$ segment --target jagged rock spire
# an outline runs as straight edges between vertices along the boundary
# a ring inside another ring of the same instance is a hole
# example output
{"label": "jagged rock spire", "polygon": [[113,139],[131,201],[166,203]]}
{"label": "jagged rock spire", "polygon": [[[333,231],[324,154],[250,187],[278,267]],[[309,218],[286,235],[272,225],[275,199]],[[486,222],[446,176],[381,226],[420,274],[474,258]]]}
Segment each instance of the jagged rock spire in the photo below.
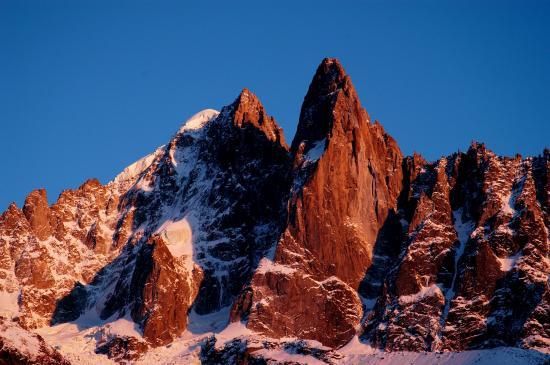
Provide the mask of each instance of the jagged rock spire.
{"label": "jagged rock spire", "polygon": [[346,99],[345,103],[350,105],[358,111],[357,115],[365,113],[361,107],[353,85],[350,78],[338,60],[334,58],[325,58],[318,67],[303,102],[296,134],[292,144],[292,151],[295,152],[300,144],[305,141],[314,142],[322,139],[326,137],[331,133],[335,120],[333,110],[337,108],[336,104],[340,94]]}
{"label": "jagged rock spire", "polygon": [[50,210],[45,189],[39,189],[31,192],[27,197],[24,204],[23,211],[33,231],[39,239],[45,239],[51,235],[52,231],[50,224]]}
{"label": "jagged rock spire", "polygon": [[284,146],[286,146],[283,132],[276,122],[275,119],[267,114],[264,107],[259,100],[257,96],[248,89],[244,88],[231,106],[232,108],[233,120],[233,124],[241,128],[247,125],[251,125],[259,129],[266,135],[268,139],[274,142],[278,142]]}
{"label": "jagged rock spire", "polygon": [[[394,140],[384,133],[381,125],[369,124],[367,114],[361,106],[350,79],[336,59],[325,59],[318,68],[304,100],[297,132],[292,145],[295,166],[293,192],[288,205],[289,221],[275,251],[273,262],[284,270],[259,270],[252,279],[253,301],[248,319],[248,327],[275,337],[286,336],[305,337],[319,341],[327,346],[338,347],[348,342],[354,335],[361,318],[361,302],[356,291],[372,261],[373,249],[379,230],[387,221],[390,210],[395,211],[395,202],[401,187],[402,155]],[[311,152],[313,148],[317,149],[326,138],[322,154]],[[286,271],[292,272],[292,277],[287,276]],[[287,318],[293,318],[291,326]]]}

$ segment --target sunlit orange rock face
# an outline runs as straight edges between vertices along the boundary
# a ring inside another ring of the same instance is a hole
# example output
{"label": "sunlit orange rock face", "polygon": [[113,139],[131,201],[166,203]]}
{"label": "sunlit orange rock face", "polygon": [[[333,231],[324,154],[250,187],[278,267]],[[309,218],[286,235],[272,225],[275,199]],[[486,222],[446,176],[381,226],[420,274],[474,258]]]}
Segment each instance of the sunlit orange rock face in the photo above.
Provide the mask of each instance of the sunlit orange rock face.
{"label": "sunlit orange rock face", "polygon": [[377,234],[387,217],[389,210],[395,209],[402,182],[401,153],[395,142],[378,123],[371,124],[368,115],[361,105],[351,81],[337,60],[327,58],[318,68],[303,104],[297,134],[291,146],[294,158],[293,189],[288,206],[289,222],[274,252],[273,263],[279,270],[255,273],[252,284],[253,292],[248,324],[251,329],[266,331],[269,335],[311,338],[330,346],[341,346],[353,337],[362,315],[361,302],[356,292],[372,260],[372,253]]}
{"label": "sunlit orange rock face", "polygon": [[142,271],[140,277],[141,281],[136,281],[136,291],[141,291],[142,300],[135,306],[132,314],[135,321],[143,324],[143,337],[154,346],[169,343],[174,338],[182,334],[187,326],[188,309],[193,305],[192,301],[196,296],[203,276],[198,267],[189,273],[181,265],[181,260],[172,255],[161,237],[153,237],[150,241],[149,250],[144,251],[137,259],[141,261],[136,264]]}
{"label": "sunlit orange rock face", "polygon": [[274,118],[270,116],[266,113],[265,109],[257,97],[249,90],[245,88],[240,94],[234,104],[235,106],[232,119],[234,125],[240,128],[246,127],[247,124],[259,130],[266,136],[268,140],[284,147],[286,147],[283,130],[277,124]]}
{"label": "sunlit orange rock face", "polygon": [[[22,211],[12,204],[0,220],[0,243],[11,253],[4,257],[4,286],[8,287],[7,292],[19,291],[19,320],[24,327],[34,328],[48,324],[56,306],[56,302],[72,289],[75,281],[89,282],[100,268],[117,252],[105,244],[97,244],[111,238],[105,236],[104,231],[110,229],[111,223],[101,219],[100,215],[107,210],[107,197],[117,195],[103,186],[96,180],[90,180],[76,190],[67,190],[62,193],[56,203],[50,206],[47,200],[46,192],[42,189],[31,192],[26,199]],[[95,243],[89,250],[85,247],[87,239],[93,238]]]}
{"label": "sunlit orange rock face", "polygon": [[[419,153],[404,158],[397,144],[363,109],[350,78],[336,59],[325,59],[318,67],[303,102],[297,132],[289,148],[282,131],[251,90],[243,89],[234,102],[218,111],[203,110],[181,127],[166,145],[133,164],[105,186],[93,178],[75,190],[65,190],[51,206],[43,189],[30,192],[21,210],[13,203],[0,217],[0,290],[4,301],[0,312],[22,331],[85,319],[87,327],[122,320],[135,322],[137,334],[102,339],[95,350],[117,361],[133,361],[150,348],[170,344],[190,328],[194,316],[223,314],[228,322],[240,321],[257,336],[314,340],[331,348],[340,348],[356,336],[383,350],[434,351],[510,346],[538,349],[549,347],[549,305],[550,151],[535,157],[499,157],[477,142],[464,151],[428,163]],[[246,351],[246,346],[226,351]],[[45,348],[53,358],[59,355]]]}

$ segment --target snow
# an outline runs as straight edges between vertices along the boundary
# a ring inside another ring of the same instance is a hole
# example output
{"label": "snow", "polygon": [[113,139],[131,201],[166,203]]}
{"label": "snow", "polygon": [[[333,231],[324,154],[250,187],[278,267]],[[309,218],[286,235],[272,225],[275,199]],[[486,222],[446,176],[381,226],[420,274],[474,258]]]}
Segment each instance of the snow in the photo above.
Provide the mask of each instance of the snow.
{"label": "snow", "polygon": [[155,152],[148,155],[142,158],[128,166],[118,175],[117,175],[113,181],[113,183],[118,184],[129,181],[131,181],[136,178],[150,166],[154,160],[162,151],[165,146],[160,146]]}
{"label": "snow", "polygon": [[[165,149],[164,145],[157,148],[154,153],[152,153],[138,160],[127,167],[118,175],[114,178],[113,183],[118,184],[128,182],[132,182],[140,176],[143,172],[149,168],[157,156],[161,156]],[[219,112],[213,109],[206,109],[197,113],[187,120],[180,128],[177,133],[178,134],[186,132],[192,133],[201,129],[210,121],[219,115]],[[151,191],[152,187],[148,186],[145,181],[139,181],[137,187],[145,191]]]}
{"label": "snow", "polygon": [[464,253],[467,243],[475,228],[475,223],[471,221],[462,222],[463,209],[461,208],[453,212],[454,222],[454,227],[458,237],[459,242],[459,246],[456,251],[454,256],[453,275],[450,288],[445,292],[445,306],[442,313],[440,322],[442,326],[445,324],[450,308],[451,302],[455,295],[455,287],[459,272],[459,263]]}
{"label": "snow", "polygon": [[288,351],[284,349],[263,349],[252,352],[253,355],[261,356],[267,359],[275,360],[279,362],[286,363],[292,363],[314,365],[326,365],[326,363],[315,358],[311,356],[300,354],[295,354]]}
{"label": "snow", "polygon": [[129,315],[115,320],[110,318],[102,322],[91,313],[87,313],[76,321],[61,324],[49,327],[43,327],[34,331],[42,336],[47,343],[54,347],[73,363],[87,365],[116,364],[104,355],[96,354],[95,351],[97,345],[115,337],[122,337],[126,336],[135,338],[141,341],[142,335],[137,324],[131,319]]}
{"label": "snow", "polygon": [[[193,234],[191,225],[186,218],[184,218],[178,221],[167,220],[157,229],[156,233],[160,234],[173,257],[180,257],[184,256],[191,258],[193,257]],[[188,269],[192,270],[192,266]]]}
{"label": "snow", "polygon": [[376,353],[378,350],[365,343],[361,342],[357,335],[356,335],[344,346],[337,351],[340,353],[346,355],[368,355]]}
{"label": "snow", "polygon": [[49,327],[44,327],[34,331],[42,336],[47,343],[54,347],[65,357],[72,363],[82,365],[96,365],[117,364],[104,355],[100,355],[95,353],[97,342],[101,339],[103,335],[98,327],[94,327],[86,329],[80,329],[78,325],[74,323],[67,323]]}
{"label": "snow", "polygon": [[474,222],[470,221],[464,222],[462,220],[462,208],[453,212],[455,230],[458,237],[459,245],[455,253],[455,257],[453,271],[453,279],[451,282],[451,286],[445,297],[449,302],[454,296],[454,290],[456,279],[458,276],[458,264],[463,255],[466,248],[466,244],[475,227]]}
{"label": "snow", "polygon": [[[293,338],[273,339],[251,331],[243,322],[229,323],[230,305],[217,312],[202,316],[192,311],[189,316],[189,325],[185,333],[170,344],[156,348],[151,348],[135,364],[199,364],[201,344],[205,339],[213,335],[216,337],[216,348],[220,349],[236,338],[242,338],[254,346],[269,342],[268,348],[260,348],[251,354],[273,360],[293,362],[300,364],[323,364],[325,363],[310,355],[295,353],[293,344],[298,340]],[[349,343],[334,352],[334,364],[370,364],[385,365],[418,364],[422,365],[441,364],[459,365],[470,364],[484,365],[495,364],[503,365],[520,364],[534,365],[543,363],[549,356],[537,351],[514,348],[504,348],[458,352],[394,352],[388,353],[372,347],[355,336]],[[52,327],[47,327],[37,330],[49,343],[57,347],[61,353],[74,363],[89,365],[115,364],[105,356],[96,354],[94,350],[97,342],[115,334],[135,336],[134,328],[128,318],[109,323],[107,326],[82,329],[72,322]],[[306,343],[308,348],[326,351],[329,349],[314,341],[299,341]]]}
{"label": "snow", "polygon": [[9,318],[13,316],[16,316],[19,311],[18,298],[18,291],[10,293],[8,292],[0,292],[0,316]]}
{"label": "snow", "polygon": [[1,347],[12,347],[34,359],[40,353],[40,342],[37,337],[9,320],[0,321],[0,341]]}
{"label": "snow", "polygon": [[477,350],[458,352],[445,352],[441,353],[433,352],[394,352],[390,353],[380,352],[368,355],[348,355],[336,363],[341,364],[363,364],[367,365],[371,364],[382,365],[430,365],[434,364],[457,365],[467,365],[471,364],[482,365],[514,365],[518,364],[533,365],[543,364],[550,359],[550,357],[539,352],[530,350],[525,350],[517,348],[502,347],[485,350]]}
{"label": "snow", "polygon": [[215,118],[219,115],[219,112],[213,109],[206,109],[197,113],[190,118],[185,122],[183,124],[181,128],[179,129],[178,133],[181,133],[185,131],[195,131],[203,128],[207,123]]}
{"label": "snow", "polygon": [[224,344],[231,341],[236,338],[240,337],[244,337],[250,335],[255,335],[254,332],[247,328],[245,323],[239,321],[231,323],[224,329],[220,333],[216,334],[216,347],[223,347],[223,343]]}
{"label": "snow", "polygon": [[216,332],[220,332],[228,325],[231,307],[230,306],[223,308],[216,312],[204,315],[200,315],[195,312],[194,309],[190,311],[188,318],[187,332],[189,332],[186,337],[190,338],[196,335]]}
{"label": "snow", "polygon": [[[211,175],[216,174],[197,164],[201,151],[195,146],[183,147],[174,143],[169,155],[183,185],[188,181],[192,183],[185,192],[179,190],[176,201],[163,206],[160,215],[151,218],[144,226],[158,221],[159,226],[151,228],[163,238],[170,253],[176,258],[185,258],[185,266],[190,272],[195,263],[204,268],[211,269],[221,284],[227,275],[227,269],[233,262],[219,260],[209,255],[209,249],[228,240],[226,232],[213,239],[207,235],[207,222],[224,214],[224,209],[212,209],[204,202],[215,181]],[[101,288],[88,309],[77,321],[37,330],[47,341],[76,364],[113,364],[106,356],[95,354],[97,342],[113,336],[130,336],[142,339],[140,328],[128,317],[100,320],[98,314],[104,306],[105,298],[114,288],[116,281],[107,279],[107,283]],[[209,336],[216,336],[216,347],[220,347],[235,338],[244,337],[253,340],[264,340],[280,345],[297,339],[271,339],[250,331],[243,322],[229,323],[231,305],[207,315],[198,315],[194,310],[190,310],[187,330],[171,344],[150,350],[137,363],[199,363],[200,342]],[[464,364],[473,363],[481,364],[496,363],[500,365],[519,363],[535,364],[540,362],[540,353],[517,349],[503,349],[450,353],[384,353],[362,342],[356,335],[349,343],[335,353],[343,356],[337,363],[385,364],[432,363]],[[166,147],[162,146],[153,153],[127,167],[113,182],[136,182],[135,187],[145,191],[153,190],[145,174],[158,157],[166,154]],[[458,274],[458,264],[474,227],[473,222],[462,222],[462,211],[453,212],[459,243],[456,251],[452,284],[445,292],[445,307],[442,319],[443,324],[453,298],[455,284]],[[206,109],[191,117],[178,131],[178,137],[190,135],[198,139],[207,124],[220,113],[212,109]],[[294,353],[286,347],[276,346],[271,349],[260,349],[256,353],[274,359],[313,364],[321,362],[311,356]],[[275,263],[271,260],[273,252],[261,260],[257,269],[258,273],[274,272],[291,275],[297,270],[291,267]],[[433,295],[443,295],[439,286],[434,284],[424,287],[417,293],[398,298],[401,304],[416,302]],[[28,351],[37,350],[32,336],[9,329],[9,338]],[[0,313],[18,311],[17,292],[9,294],[2,292],[0,296]],[[326,143],[324,139],[314,143],[304,156],[305,162],[315,162],[323,155]],[[61,243],[52,241],[46,245],[49,255],[69,264],[66,256],[60,257],[60,253],[54,248]],[[506,271],[514,267],[520,253],[500,260],[502,269]],[[270,226],[266,224],[254,228],[260,237],[270,231]],[[107,273],[108,278],[118,278],[122,267],[110,269]],[[372,309],[377,300],[361,298],[366,310]],[[515,194],[505,197],[509,207],[514,206]],[[356,229],[361,227],[350,220],[345,220],[344,225]],[[339,279],[332,277],[318,284]],[[408,225],[407,221],[401,220],[404,226]],[[41,254],[37,249],[32,254]]]}
{"label": "snow", "polygon": [[441,292],[440,288],[435,284],[422,288],[421,290],[414,294],[402,296],[399,297],[399,304],[402,305],[418,302],[424,299],[424,298],[434,296],[440,294]]}
{"label": "snow", "polygon": [[[110,280],[107,285],[98,291],[99,295],[93,302],[92,306],[87,308],[86,312],[74,321],[40,328],[34,331],[41,335],[47,343],[54,347],[73,363],[87,365],[116,364],[104,355],[96,354],[95,351],[98,345],[112,338],[127,336],[142,340],[142,333],[138,325],[131,318],[129,314],[121,318],[116,318],[117,314],[104,320],[100,319],[99,314],[104,306],[104,302],[106,298],[116,285],[116,281]],[[111,276],[117,268],[109,270],[108,276]]]}
{"label": "snow", "polygon": [[[334,352],[333,364],[416,365],[430,365],[434,364],[461,365],[475,364],[480,365],[508,365],[517,364],[536,365],[541,364],[550,357],[540,352],[506,347],[484,350],[477,350],[458,352],[385,352],[363,343],[355,336],[348,344]],[[169,346],[153,349],[137,362],[143,364],[154,363],[163,364],[200,363],[199,353],[200,349],[199,340],[189,341],[178,340]],[[295,353],[292,346],[284,346],[285,341],[291,345],[296,339],[270,339],[260,335],[249,333],[249,341],[260,344],[265,340],[274,344],[268,348],[262,348],[252,352],[251,355],[262,356],[268,360],[301,364],[326,364],[326,363],[310,355]],[[238,331],[236,336],[217,334],[216,338],[216,347],[221,348],[233,338],[244,335]],[[314,341],[307,341],[307,347],[326,350],[323,346],[316,347]],[[242,324],[235,324],[235,328],[241,328]]]}
{"label": "snow", "polygon": [[296,269],[277,263],[275,263],[267,257],[263,257],[260,261],[256,273],[263,274],[270,272],[275,272],[290,275],[294,273]]}
{"label": "snow", "polygon": [[470,221],[462,222],[462,208],[461,208],[453,212],[454,222],[454,226],[457,233],[460,244],[460,246],[457,252],[456,258],[458,259],[463,253],[467,242],[474,229],[474,222]]}
{"label": "snow", "polygon": [[129,336],[130,337],[141,338],[142,336],[137,324],[127,315],[126,317],[120,318],[112,322],[106,324],[103,328],[110,336],[117,337]]}
{"label": "snow", "polygon": [[501,207],[501,212],[505,214],[512,215],[516,212],[515,211],[513,207],[514,202],[512,197],[512,193],[509,193],[509,194],[501,196],[501,203],[502,209]]}
{"label": "snow", "polygon": [[516,207],[516,202],[523,189],[525,182],[525,175],[518,181],[516,181],[515,186],[512,187],[511,191],[507,194],[501,196],[501,212],[507,215],[514,216],[516,213],[515,205]]}
{"label": "snow", "polygon": [[313,162],[318,160],[323,154],[325,150],[326,140],[327,139],[323,139],[313,143],[311,147],[304,156],[305,160],[311,161]]}
{"label": "snow", "polygon": [[518,259],[522,256],[522,252],[520,251],[514,255],[504,258],[498,258],[498,262],[499,261],[501,266],[501,270],[506,272],[511,270],[515,265]]}
{"label": "snow", "polygon": [[372,298],[366,298],[360,295],[359,296],[360,298],[362,303],[365,308],[365,312],[367,313],[372,310],[375,306],[376,305],[377,299],[376,297]]}

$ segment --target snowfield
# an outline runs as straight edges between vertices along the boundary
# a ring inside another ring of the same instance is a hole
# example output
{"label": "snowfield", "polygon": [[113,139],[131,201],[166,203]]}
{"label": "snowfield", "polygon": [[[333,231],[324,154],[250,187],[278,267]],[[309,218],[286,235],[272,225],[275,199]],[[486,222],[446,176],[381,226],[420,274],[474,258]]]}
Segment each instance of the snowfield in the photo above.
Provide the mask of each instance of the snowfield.
{"label": "snowfield", "polygon": [[482,365],[493,365],[548,364],[550,357],[541,353],[531,350],[524,350],[516,348],[502,347],[488,350],[478,350],[459,352],[429,353],[394,352],[392,353],[378,353],[370,355],[348,355],[342,363],[351,364],[356,364],[399,365],[427,365],[434,364],[457,365],[467,365],[471,364]]}
{"label": "snowfield", "polygon": [[[201,345],[213,335],[216,339],[216,349],[220,349],[235,339],[247,340],[251,343],[260,343],[266,340],[273,344],[273,348],[263,348],[251,352],[251,355],[260,356],[275,363],[284,361],[300,364],[327,364],[314,356],[294,352],[290,347],[276,346],[299,341],[293,338],[271,339],[255,333],[245,327],[244,322],[228,323],[229,306],[218,312],[203,316],[191,312],[188,330],[178,339],[169,345],[151,349],[134,364],[157,364],[161,365],[182,364],[201,364]],[[550,355],[535,351],[508,347],[501,347],[492,349],[457,352],[383,352],[359,341],[356,336],[347,345],[334,352],[334,359],[329,360],[335,364],[422,365],[436,364],[457,365],[475,364],[480,365],[541,365],[550,363]],[[76,323],[68,323],[55,326],[42,328],[36,331],[52,346],[74,364],[91,365],[116,364],[104,355],[95,354],[96,342],[114,334],[140,337],[139,332],[134,329],[133,323],[122,319],[109,324],[80,330]],[[305,341],[311,349],[329,350],[316,341]],[[16,336],[13,341],[21,341],[20,336]],[[32,351],[33,346],[31,342],[28,351]]]}

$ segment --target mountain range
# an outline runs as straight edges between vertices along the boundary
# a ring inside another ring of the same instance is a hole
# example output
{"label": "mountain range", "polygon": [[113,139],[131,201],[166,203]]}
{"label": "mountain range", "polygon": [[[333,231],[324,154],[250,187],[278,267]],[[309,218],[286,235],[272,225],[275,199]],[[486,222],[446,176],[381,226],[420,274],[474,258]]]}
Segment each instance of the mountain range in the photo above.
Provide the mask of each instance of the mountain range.
{"label": "mountain range", "polygon": [[0,364],[195,363],[218,364],[311,363],[380,363],[398,353],[405,360],[435,362],[456,353],[456,364],[474,362],[478,353],[500,362],[548,363],[550,344],[549,234],[550,224],[550,152],[547,148],[537,157],[501,157],[475,141],[466,152],[457,152],[429,163],[419,154],[404,157],[396,141],[363,109],[351,80],[338,60],[327,58],[319,65],[303,101],[296,133],[289,146],[281,129],[252,92],[245,88],[229,106],[201,111],[184,123],[165,145],[126,168],[106,186],[91,178],[77,189],[63,191],[51,206],[44,189],[31,191],[21,209],[12,203],[0,217]]}

